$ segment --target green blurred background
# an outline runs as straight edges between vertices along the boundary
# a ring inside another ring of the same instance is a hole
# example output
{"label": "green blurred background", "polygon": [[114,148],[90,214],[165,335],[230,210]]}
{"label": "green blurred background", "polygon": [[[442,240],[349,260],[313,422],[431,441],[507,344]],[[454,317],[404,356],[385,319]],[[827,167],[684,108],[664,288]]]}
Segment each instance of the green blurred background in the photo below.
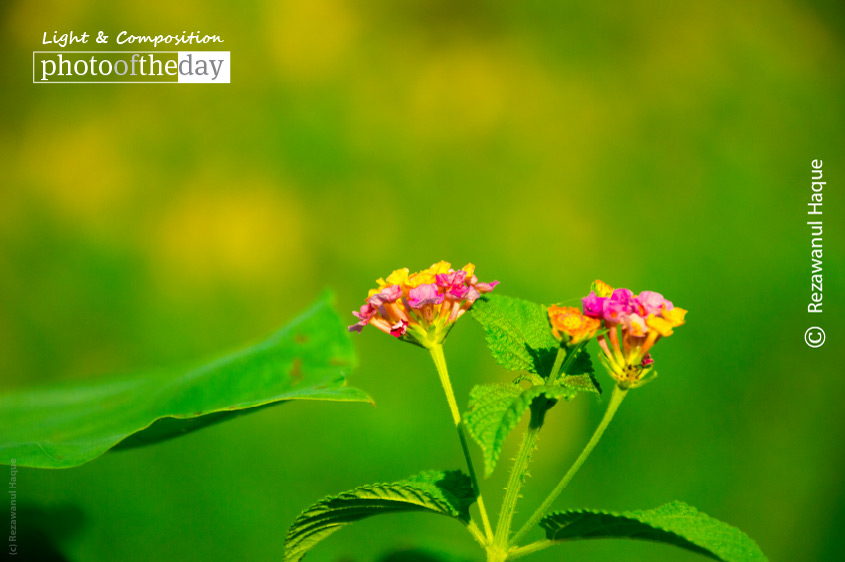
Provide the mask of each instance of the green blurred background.
{"label": "green blurred background", "polygon": [[[657,290],[690,311],[687,325],[654,349],[661,377],[627,400],[600,446],[557,505],[620,509],[648,508],[679,498],[750,533],[773,561],[840,560],[845,552],[841,523],[845,514],[843,380],[833,352],[842,348],[843,241],[841,188],[845,99],[845,20],[840,2],[639,2],[599,3],[310,0],[248,3],[53,1],[4,1],[0,39],[0,391],[207,357],[258,340],[302,310],[326,286],[336,290],[341,311],[358,307],[376,278],[404,265],[417,270],[441,259],[476,263],[481,279],[502,281],[497,291],[546,303],[578,299],[596,276],[616,286]],[[399,479],[426,468],[460,468],[462,459],[433,367],[421,351],[371,330],[356,338],[361,365],[350,381],[374,395],[378,407],[298,402],[266,410],[151,448],[107,455],[76,470],[20,472],[19,500],[34,509],[73,514],[74,529],[46,531],[71,561],[279,559],[287,526],[300,510],[320,497],[365,483]],[[31,53],[52,30],[166,35],[192,29],[221,36],[232,55],[231,85],[31,85]],[[479,560],[475,544],[453,521],[421,514],[371,519],[334,535],[311,554],[314,561],[367,561],[398,548],[431,547]],[[584,397],[551,413],[519,512],[526,517],[571,462],[600,416],[603,407]],[[810,256],[806,209],[812,158],[825,160],[825,312],[818,322],[808,316]],[[445,349],[461,402],[475,383],[509,379],[488,357],[480,328],[467,317],[454,329]],[[601,541],[557,547],[534,560],[696,560],[697,556],[647,543]],[[827,331],[827,344],[813,351],[803,344],[803,331],[815,322]],[[483,487],[494,510],[507,475],[504,464]]]}

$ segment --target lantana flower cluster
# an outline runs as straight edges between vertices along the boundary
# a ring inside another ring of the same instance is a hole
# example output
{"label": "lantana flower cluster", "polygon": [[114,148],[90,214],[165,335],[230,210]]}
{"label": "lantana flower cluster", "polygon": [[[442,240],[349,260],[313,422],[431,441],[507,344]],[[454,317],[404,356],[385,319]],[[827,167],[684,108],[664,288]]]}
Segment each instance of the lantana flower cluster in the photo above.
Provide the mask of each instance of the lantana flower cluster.
{"label": "lantana flower cluster", "polygon": [[579,308],[567,306],[551,305],[548,309],[548,313],[553,335],[560,341],[566,345],[573,346],[592,338],[600,327],[601,323],[598,319],[584,315]]}
{"label": "lantana flower cluster", "polygon": [[636,295],[630,290],[623,288],[614,289],[598,280],[593,284],[590,294],[582,299],[583,315],[599,322],[604,330],[599,332],[597,340],[603,352],[602,359],[612,376],[625,388],[635,387],[648,381],[654,362],[649,351],[659,339],[673,335],[673,329],[684,324],[686,310],[675,306],[658,292],[643,291]]}
{"label": "lantana flower cluster", "polygon": [[366,301],[359,311],[353,313],[359,321],[349,327],[349,331],[360,332],[366,325],[371,325],[392,336],[425,347],[441,343],[457,319],[461,317],[482,294],[492,291],[499,282],[481,283],[475,275],[475,266],[471,263],[458,270],[454,270],[449,262],[440,261],[429,268],[412,274],[408,268],[396,269],[388,277],[377,279],[378,287],[370,290]]}

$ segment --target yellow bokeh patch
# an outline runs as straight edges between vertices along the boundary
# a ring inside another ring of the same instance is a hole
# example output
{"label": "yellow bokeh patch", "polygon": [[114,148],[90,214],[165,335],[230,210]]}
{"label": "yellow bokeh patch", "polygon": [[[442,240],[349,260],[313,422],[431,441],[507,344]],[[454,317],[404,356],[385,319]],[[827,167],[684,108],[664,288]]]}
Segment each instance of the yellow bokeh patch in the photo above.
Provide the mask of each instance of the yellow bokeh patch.
{"label": "yellow bokeh patch", "polygon": [[198,285],[223,283],[246,284],[276,282],[285,275],[303,277],[303,221],[301,208],[293,194],[266,182],[247,182],[216,188],[191,186],[177,196],[166,208],[154,227],[153,240],[149,247],[149,256],[158,274],[171,282],[183,281]]}

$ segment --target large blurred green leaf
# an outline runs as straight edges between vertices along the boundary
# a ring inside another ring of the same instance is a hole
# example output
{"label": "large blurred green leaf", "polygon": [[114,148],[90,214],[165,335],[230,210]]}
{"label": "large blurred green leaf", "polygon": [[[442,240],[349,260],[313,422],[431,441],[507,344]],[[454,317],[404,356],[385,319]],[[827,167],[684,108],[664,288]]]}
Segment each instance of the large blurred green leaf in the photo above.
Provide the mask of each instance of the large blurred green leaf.
{"label": "large blurred green leaf", "polygon": [[312,400],[372,402],[367,393],[345,386],[346,378],[356,361],[351,341],[327,294],[307,311],[263,342],[197,367],[164,370],[129,377],[107,378],[15,393],[0,398],[0,463],[42,468],[65,468],[80,465],[97,457],[119,444],[121,448],[143,445],[180,435],[261,407],[289,400]]}
{"label": "large blurred green leaf", "polygon": [[715,519],[682,502],[676,501],[654,509],[616,513],[588,510],[581,510],[553,513],[541,520],[540,525],[546,532],[547,539],[557,542],[582,539],[623,538],[653,541],[674,545],[725,562],[765,562],[767,559],[753,539],[735,527]]}
{"label": "large blurred green leaf", "polygon": [[285,545],[285,562],[296,562],[318,543],[342,527],[371,516],[381,514],[414,511],[425,511],[450,516],[466,524],[469,520],[469,508],[475,501],[475,496],[470,478],[459,471],[427,471],[405,480],[388,484],[376,484],[363,486],[337,495],[328,497],[310,507],[295,520],[288,533]]}

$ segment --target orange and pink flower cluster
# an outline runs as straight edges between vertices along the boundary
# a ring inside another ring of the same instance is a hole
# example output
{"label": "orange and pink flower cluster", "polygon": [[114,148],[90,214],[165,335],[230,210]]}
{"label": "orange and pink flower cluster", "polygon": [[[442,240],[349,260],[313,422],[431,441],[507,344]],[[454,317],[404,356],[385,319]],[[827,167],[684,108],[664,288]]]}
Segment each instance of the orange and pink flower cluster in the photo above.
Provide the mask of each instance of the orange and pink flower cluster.
{"label": "orange and pink flower cluster", "polygon": [[482,294],[492,291],[498,282],[480,283],[474,273],[475,265],[469,264],[458,270],[452,269],[450,263],[441,261],[420,272],[410,273],[408,268],[396,269],[385,279],[377,279],[378,287],[369,291],[369,296],[359,311],[353,313],[359,321],[349,327],[349,331],[360,332],[364,326],[371,325],[388,334],[425,347],[442,342],[456,320],[467,311]]}
{"label": "orange and pink flower cluster", "polygon": [[658,339],[673,335],[673,329],[684,324],[687,311],[674,305],[660,294],[652,291],[643,291],[635,296],[631,290],[622,288],[614,289],[605,283],[597,280],[588,296],[582,299],[583,315],[599,322],[604,331],[600,332],[597,340],[604,353],[602,358],[612,375],[622,384],[635,386],[653,367],[653,360],[649,352]]}

